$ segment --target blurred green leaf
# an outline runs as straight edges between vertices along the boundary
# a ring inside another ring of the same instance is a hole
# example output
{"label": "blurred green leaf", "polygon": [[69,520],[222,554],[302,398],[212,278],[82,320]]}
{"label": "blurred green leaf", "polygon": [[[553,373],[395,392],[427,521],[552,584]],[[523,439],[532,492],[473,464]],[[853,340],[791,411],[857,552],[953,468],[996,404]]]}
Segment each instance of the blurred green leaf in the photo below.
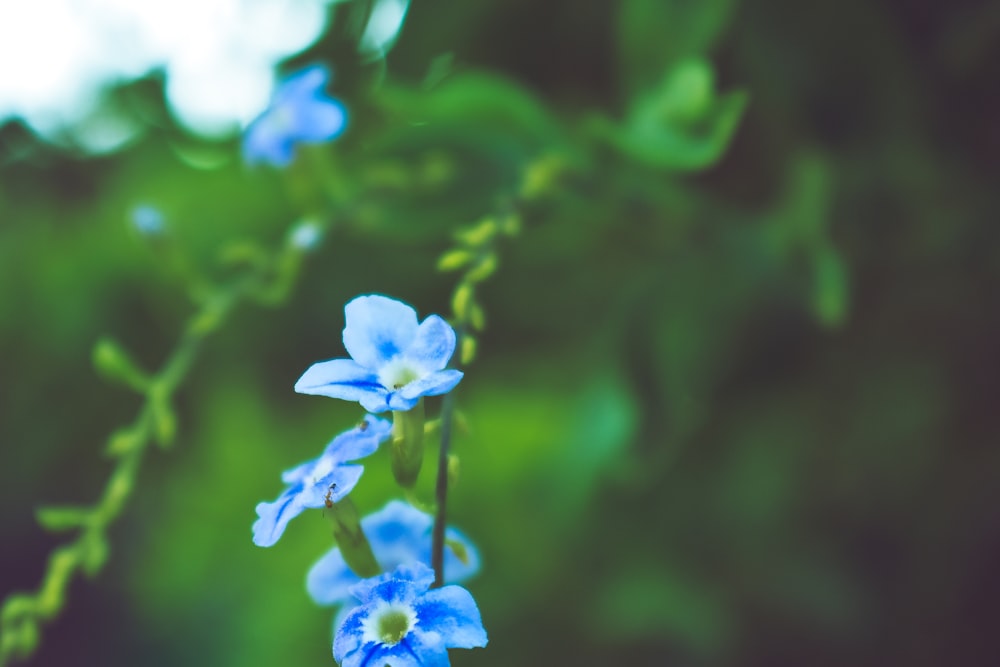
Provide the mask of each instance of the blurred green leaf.
{"label": "blurred green leaf", "polygon": [[109,553],[109,546],[106,538],[101,534],[94,532],[90,532],[81,544],[82,554],[82,568],[87,575],[92,577],[99,572],[107,560]]}
{"label": "blurred green leaf", "polygon": [[812,308],[821,324],[830,328],[838,327],[843,323],[847,315],[849,296],[847,272],[842,260],[834,248],[825,243],[817,252],[814,261],[814,283],[812,301]]}
{"label": "blurred green leaf", "polygon": [[449,78],[431,90],[393,86],[384,86],[376,100],[384,109],[405,119],[411,126],[446,129],[453,133],[462,128],[475,128],[485,135],[513,135],[530,144],[546,144],[561,135],[561,129],[542,104],[523,87],[511,80],[493,74],[481,73],[464,73]]}
{"label": "blurred green leaf", "polygon": [[151,399],[150,405],[152,412],[154,435],[157,444],[164,448],[169,447],[173,442],[177,428],[177,419],[176,414],[168,399],[164,396],[158,395],[154,395]]}
{"label": "blurred green leaf", "polygon": [[475,258],[475,254],[465,249],[454,249],[446,252],[439,259],[437,265],[438,270],[443,271],[451,271],[461,268],[470,262]]}
{"label": "blurred green leaf", "polygon": [[683,170],[695,170],[709,167],[722,157],[739,123],[748,100],[746,93],[738,91],[719,96],[714,93],[714,75],[709,64],[701,59],[689,59],[676,64],[664,77],[658,86],[647,91],[635,100],[624,124],[618,126],[602,119],[595,122],[593,129],[598,136],[603,136],[620,150],[635,159],[655,167]]}
{"label": "blurred green leaf", "polygon": [[707,55],[728,25],[736,6],[736,0],[624,0],[618,14],[617,37],[622,78],[631,94],[655,84],[660,74],[682,58]]}
{"label": "blurred green leaf", "polygon": [[43,528],[52,531],[63,531],[78,528],[86,524],[90,520],[91,512],[88,508],[80,507],[44,507],[36,510],[36,519]]}
{"label": "blurred green leaf", "polygon": [[141,370],[124,349],[117,342],[110,338],[104,337],[97,342],[93,350],[92,357],[95,368],[103,375],[108,378],[119,382],[139,392],[143,392],[147,389],[150,379],[147,373]]}
{"label": "blurred green leaf", "polygon": [[832,197],[832,167],[822,154],[809,150],[803,150],[792,159],[786,170],[784,191],[764,233],[764,239],[772,253],[782,256],[794,249],[814,248],[825,243],[828,233],[828,220]]}

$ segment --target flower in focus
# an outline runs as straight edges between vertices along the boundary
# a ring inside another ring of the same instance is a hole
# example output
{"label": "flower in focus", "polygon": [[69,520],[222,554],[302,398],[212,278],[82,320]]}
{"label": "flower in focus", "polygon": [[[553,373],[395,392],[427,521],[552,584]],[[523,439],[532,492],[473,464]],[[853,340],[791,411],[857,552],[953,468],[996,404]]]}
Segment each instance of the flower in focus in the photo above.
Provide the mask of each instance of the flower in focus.
{"label": "flower in focus", "polygon": [[268,108],[248,126],[244,136],[243,151],[245,161],[249,164],[264,162],[283,168],[292,162],[296,143],[320,143],[334,139],[344,130],[346,123],[346,110],[340,102],[328,96],[323,90],[329,79],[330,73],[323,65],[314,65],[291,76],[278,88]]}
{"label": "flower in focus", "polygon": [[283,533],[289,521],[305,509],[323,507],[329,502],[338,502],[354,488],[363,473],[363,466],[346,462],[365,457],[375,452],[391,431],[391,422],[368,415],[360,425],[335,437],[327,446],[322,455],[283,473],[282,479],[288,486],[275,502],[260,502],[255,509],[259,519],[253,524],[253,540],[256,545],[265,547],[275,544]]}
{"label": "flower in focus", "polygon": [[388,664],[397,667],[422,665],[440,667],[451,665],[446,649],[484,647],[488,640],[473,596],[464,588],[452,585],[430,590],[434,576],[430,568],[420,563],[400,566],[393,572],[364,580],[352,587],[351,593],[362,603],[347,615],[338,631],[333,644],[334,658],[344,667],[381,667]]}
{"label": "flower in focus", "polygon": [[[392,571],[402,564],[416,562],[431,565],[432,532],[433,518],[403,501],[392,500],[382,509],[363,518],[361,525],[379,565],[386,571]],[[307,577],[307,591],[318,604],[329,605],[351,601],[350,588],[362,580],[348,568],[338,548],[334,547],[312,566]],[[453,528],[447,528],[445,536],[444,580],[450,583],[459,583],[468,579],[480,570],[479,552],[461,532]]]}
{"label": "flower in focus", "polygon": [[447,393],[462,379],[463,372],[445,368],[455,349],[456,335],[451,326],[437,315],[431,315],[418,324],[416,313],[409,305],[384,296],[370,295],[355,298],[345,306],[346,324],[343,334],[343,343],[352,359],[337,359],[313,364],[296,383],[295,390],[300,393],[321,395],[359,402],[368,412],[405,411],[412,409],[422,396],[433,396]]}

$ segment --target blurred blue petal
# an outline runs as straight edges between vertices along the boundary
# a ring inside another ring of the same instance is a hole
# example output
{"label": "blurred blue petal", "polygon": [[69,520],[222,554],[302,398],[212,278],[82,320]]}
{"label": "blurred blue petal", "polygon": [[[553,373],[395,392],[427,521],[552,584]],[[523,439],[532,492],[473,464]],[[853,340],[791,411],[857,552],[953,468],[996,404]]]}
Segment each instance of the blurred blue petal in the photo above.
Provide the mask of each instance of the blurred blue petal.
{"label": "blurred blue petal", "polygon": [[[380,510],[363,518],[360,523],[377,561],[383,570],[391,572],[404,563],[417,562],[430,566],[431,560],[433,517],[402,501],[393,500]],[[361,580],[347,566],[338,548],[334,547],[312,566],[307,576],[307,590],[316,603],[323,605],[342,604],[350,598],[349,588]],[[479,553],[475,546],[458,529],[448,528],[446,532],[444,574],[446,583],[461,583],[476,574],[480,568]]]}
{"label": "blurred blue petal", "polygon": [[329,73],[324,66],[314,65],[288,78],[281,84],[272,99],[270,106],[248,126],[244,135],[243,152],[245,161],[249,164],[265,162],[278,167],[287,166],[293,160],[296,143],[319,143],[332,140],[342,133],[346,125],[347,111],[340,102],[326,95],[323,89],[329,79]]}

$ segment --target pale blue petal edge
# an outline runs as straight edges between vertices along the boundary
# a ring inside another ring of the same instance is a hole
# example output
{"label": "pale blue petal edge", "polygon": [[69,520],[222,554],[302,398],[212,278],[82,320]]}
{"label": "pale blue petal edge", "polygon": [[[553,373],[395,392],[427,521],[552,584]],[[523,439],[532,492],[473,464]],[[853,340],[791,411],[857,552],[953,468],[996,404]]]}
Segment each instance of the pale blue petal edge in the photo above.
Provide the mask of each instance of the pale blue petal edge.
{"label": "pale blue petal edge", "polygon": [[399,301],[380,295],[368,295],[355,298],[345,306],[346,327],[343,331],[343,342],[349,354],[358,364],[375,372],[394,357],[409,348],[416,336],[418,327],[416,313],[413,308]]}
{"label": "pale blue petal edge", "polygon": [[404,352],[404,358],[408,361],[419,366],[428,372],[443,370],[454,353],[456,342],[456,335],[454,330],[447,322],[437,315],[429,315],[418,327],[415,338],[411,344]]}

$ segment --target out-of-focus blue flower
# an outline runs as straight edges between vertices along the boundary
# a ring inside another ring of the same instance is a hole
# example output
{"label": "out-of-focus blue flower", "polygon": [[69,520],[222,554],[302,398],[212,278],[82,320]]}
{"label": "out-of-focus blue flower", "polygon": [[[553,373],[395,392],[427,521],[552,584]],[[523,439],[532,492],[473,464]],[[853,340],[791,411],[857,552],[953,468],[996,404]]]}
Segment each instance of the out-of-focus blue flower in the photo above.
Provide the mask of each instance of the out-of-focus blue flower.
{"label": "out-of-focus blue flower", "polygon": [[[363,518],[361,525],[379,565],[388,572],[405,563],[419,562],[427,565],[431,564],[433,517],[402,501],[392,500],[382,509]],[[350,588],[362,580],[348,568],[338,548],[334,547],[312,566],[307,577],[307,590],[317,604],[330,605],[351,601]],[[461,532],[449,527],[445,534],[446,543],[444,565],[444,580],[449,583],[461,583],[476,574],[481,567],[477,549]]]}
{"label": "out-of-focus blue flower", "polygon": [[258,518],[252,527],[254,543],[259,546],[270,546],[277,542],[290,520],[306,509],[324,507],[328,501],[337,503],[355,487],[363,472],[363,466],[346,462],[359,459],[374,453],[391,432],[391,423],[368,414],[360,425],[335,437],[328,445],[321,456],[284,472],[281,478],[288,486],[275,502],[260,502],[256,507]]}
{"label": "out-of-focus blue flower", "polygon": [[471,594],[464,588],[452,585],[430,590],[434,577],[429,567],[419,563],[401,566],[393,572],[362,581],[354,586],[351,592],[362,603],[347,615],[338,631],[333,644],[334,658],[344,667],[382,667],[388,664],[394,667],[447,667],[450,663],[446,649],[484,647],[487,643],[487,637],[478,608]]}
{"label": "out-of-focus blue flower", "polygon": [[129,217],[132,225],[139,233],[148,236],[160,236],[165,230],[165,223],[163,214],[159,209],[147,204],[136,205],[132,210]]}
{"label": "out-of-focus blue flower", "polygon": [[340,102],[328,96],[323,90],[329,79],[330,72],[323,65],[313,65],[291,76],[280,85],[267,109],[249,125],[244,135],[243,150],[245,161],[249,164],[264,162],[280,167],[287,166],[292,160],[296,143],[320,143],[334,139],[343,132],[346,124],[346,110]]}
{"label": "out-of-focus blue flower", "polygon": [[290,243],[295,247],[301,250],[311,250],[315,248],[322,239],[322,230],[316,222],[310,220],[306,220],[298,224],[292,229],[289,239]]}
{"label": "out-of-focus blue flower", "polygon": [[447,393],[461,380],[463,372],[445,368],[455,349],[456,337],[454,330],[439,316],[431,315],[418,324],[416,313],[410,306],[385,296],[370,295],[355,298],[345,306],[346,324],[343,334],[343,342],[352,359],[337,359],[313,364],[296,383],[295,390],[300,393],[321,395],[359,402],[369,412],[378,413],[387,410],[402,411],[411,410],[422,396],[433,396]]}

